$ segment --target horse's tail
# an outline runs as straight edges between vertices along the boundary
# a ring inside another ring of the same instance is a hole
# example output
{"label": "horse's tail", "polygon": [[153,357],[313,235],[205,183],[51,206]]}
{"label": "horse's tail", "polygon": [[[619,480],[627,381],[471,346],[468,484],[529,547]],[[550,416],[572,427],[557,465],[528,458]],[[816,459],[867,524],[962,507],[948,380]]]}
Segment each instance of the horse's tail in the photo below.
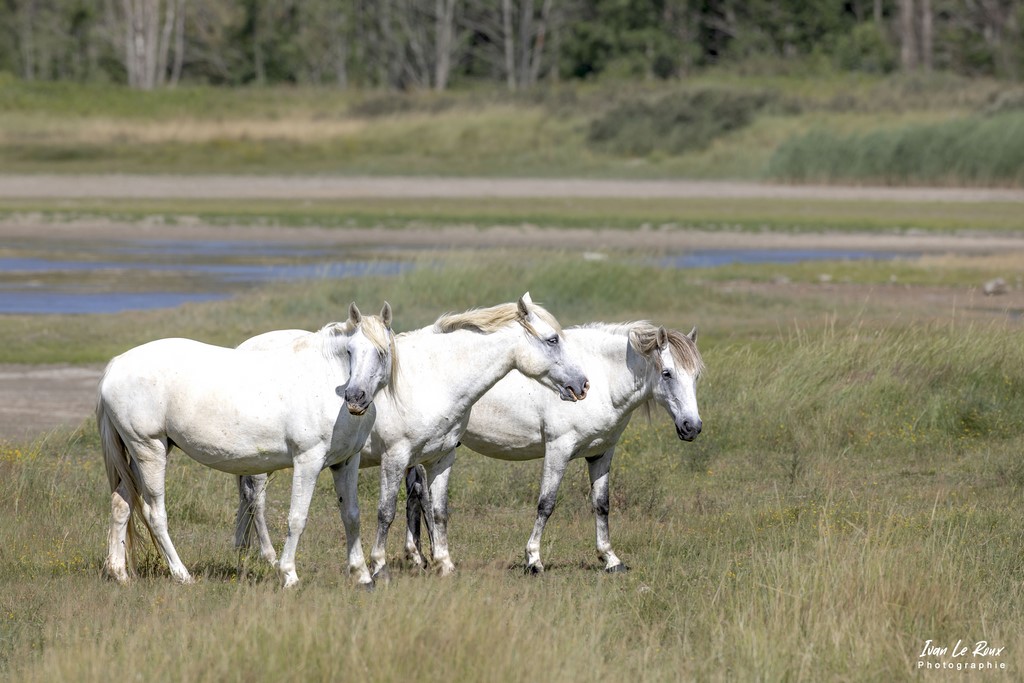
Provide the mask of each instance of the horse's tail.
{"label": "horse's tail", "polygon": [[258,490],[258,481],[252,476],[236,476],[239,495],[239,504],[236,514],[236,525],[234,535],[234,547],[240,550],[250,548],[253,540],[254,512],[257,504]]}
{"label": "horse's tail", "polygon": [[412,538],[417,551],[421,551],[421,520],[426,523],[428,535],[433,548],[434,530],[432,510],[430,506],[426,472],[424,465],[417,465],[407,470],[405,479],[407,496],[406,507],[406,513],[408,533]]}
{"label": "horse's tail", "polygon": [[[100,392],[97,402],[97,422],[107,476],[112,495],[122,485],[127,495],[131,513],[128,522],[125,543],[126,566],[129,573],[134,573],[133,550],[137,535],[133,518],[137,516],[141,507],[141,498],[138,492],[138,486],[130,465],[130,456],[123,440],[112,420],[106,402]],[[143,523],[148,526],[143,516]]]}
{"label": "horse's tail", "polygon": [[426,487],[425,469],[420,464],[407,470],[405,479],[407,499],[407,525],[411,530],[415,529],[414,534],[419,537],[420,517],[422,506],[423,491]]}

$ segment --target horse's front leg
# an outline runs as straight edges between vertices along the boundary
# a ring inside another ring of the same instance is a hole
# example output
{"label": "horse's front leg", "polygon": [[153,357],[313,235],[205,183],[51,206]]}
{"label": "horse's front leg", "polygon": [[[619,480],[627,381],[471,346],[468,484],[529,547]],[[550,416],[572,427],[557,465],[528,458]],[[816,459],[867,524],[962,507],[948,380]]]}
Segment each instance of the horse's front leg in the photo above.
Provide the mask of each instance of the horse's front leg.
{"label": "horse's front leg", "polygon": [[373,578],[387,582],[391,578],[386,563],[386,547],[389,530],[395,516],[399,489],[403,480],[410,454],[405,453],[395,457],[392,452],[386,452],[381,459],[381,468],[380,497],[378,505],[378,526],[374,545],[371,551],[371,561],[370,570]]}
{"label": "horse's front leg", "polygon": [[442,576],[451,575],[455,570],[455,566],[451,560],[448,548],[447,523],[448,519],[448,483],[452,465],[455,459],[455,450],[453,449],[436,462],[427,466],[427,482],[429,493],[429,505],[433,515],[432,525],[428,520],[428,530],[430,537],[433,561]]}
{"label": "horse's front leg", "polygon": [[239,493],[239,506],[236,514],[235,547],[240,550],[251,547],[253,530],[255,530],[259,543],[261,557],[272,565],[276,562],[277,557],[269,533],[266,521],[266,488],[268,481],[268,474],[237,477]]}
{"label": "horse's front leg", "polygon": [[298,459],[294,463],[291,497],[288,519],[288,531],[281,557],[277,565],[282,584],[286,588],[298,585],[299,581],[295,568],[295,560],[297,545],[306,524],[309,509],[317,478],[323,466],[324,460],[323,454],[314,455],[304,454],[304,458]]}
{"label": "horse's front leg", "polygon": [[357,493],[360,455],[358,452],[345,462],[331,467],[341,518],[344,526],[347,545],[348,561],[348,572],[355,575],[357,583],[365,587],[372,587],[373,582],[364,558],[360,536],[360,520]]}
{"label": "horse's front leg", "polygon": [[526,547],[526,565],[525,569],[527,573],[538,574],[545,570],[540,558],[540,548],[543,531],[546,523],[553,511],[557,497],[558,490],[571,454],[548,446],[545,453],[542,475],[537,517],[533,530]]}
{"label": "horse's front leg", "polygon": [[629,569],[616,555],[612,549],[608,524],[609,504],[609,493],[608,489],[610,464],[614,453],[614,446],[601,455],[587,458],[588,468],[591,485],[591,502],[596,518],[596,543],[598,555],[605,563],[605,571],[611,573],[621,572]]}

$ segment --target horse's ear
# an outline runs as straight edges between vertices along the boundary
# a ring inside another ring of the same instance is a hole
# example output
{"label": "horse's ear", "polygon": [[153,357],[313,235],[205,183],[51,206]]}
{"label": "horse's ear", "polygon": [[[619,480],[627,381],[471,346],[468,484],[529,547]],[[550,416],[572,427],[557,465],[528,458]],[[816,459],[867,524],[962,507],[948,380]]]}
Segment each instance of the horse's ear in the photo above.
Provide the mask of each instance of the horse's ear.
{"label": "horse's ear", "polygon": [[696,343],[698,334],[698,331],[696,326],[695,325],[687,336],[695,343]]}
{"label": "horse's ear", "polygon": [[349,321],[353,324],[358,325],[361,321],[362,315],[357,306],[355,302],[351,302],[349,310]]}
{"label": "horse's ear", "polygon": [[392,324],[392,310],[390,305],[386,300],[381,311],[381,317],[384,324],[387,329],[390,329]]}
{"label": "horse's ear", "polygon": [[532,305],[532,300],[528,291],[518,300],[517,307],[518,305],[518,311],[521,317],[526,318],[530,315],[529,306]]}
{"label": "horse's ear", "polygon": [[668,347],[669,341],[669,336],[666,328],[662,326],[658,328],[657,335],[657,344],[659,349],[664,349]]}

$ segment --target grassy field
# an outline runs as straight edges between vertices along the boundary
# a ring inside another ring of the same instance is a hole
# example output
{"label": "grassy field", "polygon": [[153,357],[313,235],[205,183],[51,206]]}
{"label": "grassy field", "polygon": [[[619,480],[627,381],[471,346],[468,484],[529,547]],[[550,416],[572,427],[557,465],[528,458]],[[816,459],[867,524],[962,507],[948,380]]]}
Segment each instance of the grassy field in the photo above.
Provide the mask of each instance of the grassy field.
{"label": "grassy field", "polygon": [[[260,89],[183,88],[144,93],[114,87],[21,82],[0,78],[0,165],[5,172],[288,173],[387,174],[808,179],[880,183],[1021,184],[1018,166],[1004,168],[996,157],[1018,160],[1021,144],[1022,92],[1019,85],[944,75],[877,78],[846,73],[801,77],[751,77],[717,70],[678,84],[634,83],[568,84],[515,95],[500,89],[471,89],[457,92],[397,94],[294,88]],[[897,167],[936,156],[926,143],[936,131],[969,132],[968,147],[1001,152],[979,155],[967,172],[944,164],[923,176],[900,174]],[[892,142],[892,131],[910,132],[911,142],[885,164],[844,165],[848,153],[840,142],[868,140],[878,147]],[[836,142],[807,158],[807,131]],[[652,117],[641,126],[632,113],[637,105]],[[707,125],[726,118],[734,123],[721,130]]]}
{"label": "grassy field", "polygon": [[[538,578],[522,576],[522,550],[533,522],[540,463],[504,464],[461,451],[453,473],[451,543],[459,574],[448,580],[401,568],[390,585],[367,595],[351,587],[341,572],[344,555],[330,481],[322,477],[299,553],[300,590],[280,591],[274,574],[252,557],[240,562],[230,546],[235,492],[232,479],[178,456],[167,474],[171,533],[198,585],[175,587],[153,549],[142,559],[138,581],[124,589],[99,578],[109,506],[95,426],[50,434],[35,442],[0,448],[0,675],[15,680],[108,680],[114,670],[165,680],[335,680],[339,679],[574,680],[600,678],[649,680],[911,680],[919,662],[980,662],[975,657],[919,657],[927,639],[944,648],[983,641],[1005,650],[992,658],[991,680],[1018,680],[1024,671],[1024,517],[1020,513],[1024,473],[1024,331],[1010,315],[975,319],[891,297],[881,271],[896,266],[912,287],[944,282],[951,292],[984,274],[1014,275],[1011,257],[933,259],[905,264],[818,264],[852,287],[879,284],[869,297],[838,297],[833,289],[794,291],[738,286],[769,278],[763,266],[691,271],[648,268],[628,261],[586,262],[571,254],[482,253],[389,278],[272,287],[233,300],[141,314],[79,317],[8,317],[0,331],[1,361],[99,361],[141,341],[174,333],[231,345],[264,328],[318,325],[341,316],[350,299],[369,309],[391,300],[400,330],[427,324],[441,312],[512,299],[527,288],[565,323],[646,318],[685,330],[697,323],[708,372],[697,388],[705,430],[694,444],[679,443],[663,415],[633,421],[615,458],[611,487],[613,542],[632,572],[606,577],[595,557],[585,467],[571,466],[541,548],[549,572]],[[279,544],[286,514],[289,473],[281,472],[271,484],[269,518]],[[360,476],[365,542],[374,531],[375,469]],[[773,266],[771,272],[799,283],[811,279],[804,266]],[[399,555],[401,533],[394,533],[390,553]]]}

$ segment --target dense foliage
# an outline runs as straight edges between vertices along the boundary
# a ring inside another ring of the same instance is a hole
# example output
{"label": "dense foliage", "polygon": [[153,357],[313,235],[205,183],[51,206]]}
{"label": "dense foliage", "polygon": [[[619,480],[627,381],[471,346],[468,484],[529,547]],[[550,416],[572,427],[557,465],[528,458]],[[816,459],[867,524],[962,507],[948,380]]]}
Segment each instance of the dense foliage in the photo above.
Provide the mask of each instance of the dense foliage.
{"label": "dense foliage", "polygon": [[0,4],[0,69],[28,79],[124,82],[144,89],[185,81],[210,84],[301,83],[444,89],[452,82],[493,81],[518,89],[546,80],[604,77],[663,79],[684,77],[713,64],[731,63],[750,68],[790,71],[825,64],[846,70],[873,72],[929,69],[1017,78],[1024,72],[1024,4],[1019,0],[990,0],[966,3],[955,0],[749,0],[203,0],[132,0],[128,2],[80,0],[6,0]]}

